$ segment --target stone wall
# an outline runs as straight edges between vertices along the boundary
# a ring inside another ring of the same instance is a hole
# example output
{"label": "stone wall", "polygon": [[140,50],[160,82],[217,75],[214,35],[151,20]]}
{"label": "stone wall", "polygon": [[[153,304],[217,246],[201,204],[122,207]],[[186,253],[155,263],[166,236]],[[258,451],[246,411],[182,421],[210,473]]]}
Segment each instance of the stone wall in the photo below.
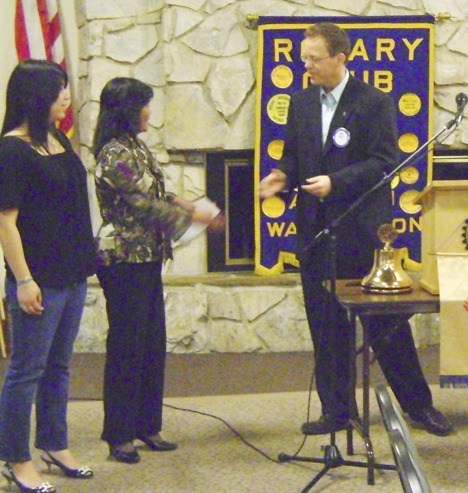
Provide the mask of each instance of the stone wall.
{"label": "stone wall", "polygon": [[[451,118],[456,109],[455,94],[468,88],[468,2],[463,0],[143,0],[75,0],[79,37],[79,124],[81,155],[91,173],[94,165],[90,150],[101,88],[111,78],[117,76],[133,76],[151,85],[154,90],[151,127],[144,137],[163,168],[170,190],[193,200],[206,194],[203,151],[217,149],[252,149],[254,145],[254,121],[256,58],[256,28],[248,14],[300,16],[391,15],[449,14],[436,22],[435,83],[435,128],[439,128]],[[274,351],[310,349],[310,342],[298,285],[241,287],[189,282],[184,286],[172,286],[170,276],[166,276],[169,349],[176,352],[193,351]],[[102,292],[92,281],[77,350],[102,351],[106,325]],[[201,236],[189,245],[176,250],[174,262],[167,267],[167,274],[201,275],[206,272],[206,239]],[[429,334],[429,342],[436,342],[435,317],[418,318],[414,331]],[[468,146],[468,125],[463,123],[444,143],[453,147]],[[429,331],[417,328],[430,325]]]}
{"label": "stone wall", "polygon": [[[105,82],[115,76],[134,76],[150,84],[156,90],[152,105],[153,115],[147,138],[160,163],[167,166],[170,162],[167,150],[221,149],[252,149],[254,145],[254,113],[256,58],[256,25],[248,20],[248,14],[305,16],[378,15],[411,15],[448,13],[451,19],[436,21],[435,92],[435,128],[441,122],[446,122],[455,110],[455,94],[468,86],[468,3],[464,0],[205,0],[113,0],[76,0],[80,45],[80,128],[83,157],[91,164],[88,154],[98,107],[99,94]],[[468,145],[468,125],[463,125],[445,144],[459,146]],[[166,169],[168,176],[180,189],[183,184],[181,173],[173,169]]]}
{"label": "stone wall", "polygon": [[[256,276],[252,274],[207,274],[203,276],[165,276],[165,291],[168,351],[176,353],[245,352],[269,352],[308,351],[313,348],[305,315],[301,286],[298,274],[286,274],[270,278]],[[87,301],[80,332],[75,348],[76,352],[104,352],[107,327],[105,304],[98,282],[92,281],[89,286]],[[417,346],[423,346],[438,343],[438,316],[419,314],[412,317],[411,323]]]}

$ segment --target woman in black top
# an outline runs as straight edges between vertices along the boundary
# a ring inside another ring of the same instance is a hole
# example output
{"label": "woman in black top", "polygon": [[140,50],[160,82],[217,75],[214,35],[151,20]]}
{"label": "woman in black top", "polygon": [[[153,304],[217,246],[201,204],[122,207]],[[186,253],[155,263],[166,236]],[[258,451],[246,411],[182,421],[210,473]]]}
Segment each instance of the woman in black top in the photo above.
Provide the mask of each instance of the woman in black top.
{"label": "woman in black top", "polygon": [[0,139],[0,240],[6,262],[6,296],[12,319],[12,354],[0,399],[0,458],[7,462],[1,472],[9,483],[14,482],[22,492],[55,492],[55,487],[41,478],[31,459],[29,444],[31,410],[34,398],[36,403],[36,448],[41,449],[41,459],[50,467],[56,465],[68,476],[83,479],[92,477],[92,471],[85,466],[80,467],[68,448],[66,417],[69,381],[69,364],[85,301],[87,276],[92,275],[95,261],[86,182],[86,170],[65,136],[55,128],[54,123],[64,118],[70,99],[66,89],[68,78],[63,69],[53,62],[42,60],[29,60],[20,63],[14,70],[8,83],[6,113]]}

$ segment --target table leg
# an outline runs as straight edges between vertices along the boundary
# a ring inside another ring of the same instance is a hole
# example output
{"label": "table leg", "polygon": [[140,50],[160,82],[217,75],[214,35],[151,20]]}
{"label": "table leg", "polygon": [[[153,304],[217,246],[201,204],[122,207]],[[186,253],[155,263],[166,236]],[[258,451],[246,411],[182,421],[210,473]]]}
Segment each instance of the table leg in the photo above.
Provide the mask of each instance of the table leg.
{"label": "table leg", "polygon": [[3,315],[6,316],[4,320],[1,313],[0,316],[0,354],[2,358],[7,358],[6,339],[5,335],[7,329],[6,310]]}
{"label": "table leg", "polygon": [[[349,339],[349,352],[350,356],[349,361],[349,376],[350,374],[348,391],[349,401],[349,409],[353,409],[355,404],[356,392],[356,377],[357,373],[356,364],[356,352],[355,348],[356,344],[356,317],[353,313],[349,313],[351,332]],[[353,431],[354,427],[347,429],[347,455],[354,455],[353,438]]]}
{"label": "table leg", "polygon": [[[362,368],[362,388],[363,386],[362,422],[355,420],[352,421],[353,427],[362,438],[366,447],[368,479],[368,485],[375,485],[375,469],[376,465],[373,447],[370,437],[370,403],[369,399],[370,377],[369,336],[367,328],[363,326]],[[357,317],[355,313],[350,314],[351,319],[352,335],[351,339],[352,343],[352,351],[350,361],[353,386],[355,387],[356,383],[356,353],[355,349],[356,333]],[[354,397],[354,392],[349,396]],[[348,441],[348,450],[349,448],[349,439]]]}

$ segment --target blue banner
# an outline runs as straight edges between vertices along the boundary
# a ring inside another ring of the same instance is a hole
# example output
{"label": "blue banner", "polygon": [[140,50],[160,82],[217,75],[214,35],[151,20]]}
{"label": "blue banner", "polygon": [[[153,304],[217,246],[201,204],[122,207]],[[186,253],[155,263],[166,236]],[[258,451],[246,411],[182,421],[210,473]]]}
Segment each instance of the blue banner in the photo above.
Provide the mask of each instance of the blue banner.
{"label": "blue banner", "polygon": [[[333,22],[347,31],[352,42],[352,50],[347,67],[352,75],[389,94],[395,102],[399,135],[398,143],[402,162],[427,141],[432,134],[433,70],[433,51],[434,19],[428,16],[406,16],[402,17],[275,17],[260,17],[258,28],[258,58],[255,163],[255,185],[257,193],[259,181],[277,166],[282,154],[289,101],[292,94],[308,87],[309,78],[300,57],[305,28],[317,22]],[[285,264],[298,266],[295,254],[296,240],[295,209],[297,195],[292,191],[260,202],[256,192],[255,207],[255,271],[260,274],[276,274],[284,271]],[[394,246],[398,248],[407,247],[406,267],[419,269],[421,257],[420,205],[414,203],[415,198],[431,179],[431,156],[422,152],[420,161],[410,162],[392,181],[394,224],[400,235]]]}

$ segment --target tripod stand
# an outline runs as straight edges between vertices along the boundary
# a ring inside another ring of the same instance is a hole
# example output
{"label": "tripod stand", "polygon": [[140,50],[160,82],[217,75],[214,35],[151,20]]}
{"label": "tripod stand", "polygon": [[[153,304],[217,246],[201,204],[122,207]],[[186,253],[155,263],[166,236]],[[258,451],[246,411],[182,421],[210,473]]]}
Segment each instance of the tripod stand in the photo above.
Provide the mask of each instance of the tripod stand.
{"label": "tripod stand", "polygon": [[[343,466],[351,466],[356,467],[367,468],[370,466],[367,462],[344,460],[336,444],[336,436],[334,432],[330,436],[330,444],[323,446],[324,454],[323,458],[317,458],[298,456],[293,456],[281,453],[278,456],[279,461],[284,462],[292,461],[317,463],[324,464],[323,468],[305,487],[300,493],[305,493],[311,490],[313,486],[317,484],[320,479],[331,469]],[[350,427],[347,431],[347,435],[348,455],[352,455],[352,430]],[[381,469],[395,470],[397,468],[393,465],[379,464],[374,463],[374,467]],[[357,426],[353,422],[353,426]]]}
{"label": "tripod stand", "polygon": [[[368,401],[364,406],[363,423],[358,419],[351,419],[347,428],[347,455],[353,455],[353,430],[356,430],[363,440],[367,450],[367,462],[359,461],[345,460],[339,450],[336,443],[336,432],[331,432],[330,437],[330,444],[323,447],[324,454],[322,458],[307,457],[280,453],[277,458],[281,462],[298,461],[324,464],[324,468],[308,483],[301,493],[306,493],[331,469],[344,466],[367,468],[368,472],[368,484],[374,484],[374,469],[396,470],[394,465],[375,463],[372,444],[369,437],[369,430]],[[331,226],[324,234],[329,238],[329,249],[328,253],[329,263],[328,267],[330,286],[330,300],[336,296],[336,243],[335,224]],[[350,345],[350,354],[349,363],[350,375],[356,375],[354,346],[355,340],[355,323],[352,323],[349,341]],[[350,405],[354,397],[354,382],[351,378],[348,392]],[[368,368],[368,350],[363,351],[363,368]],[[336,324],[335,315],[331,309],[329,315],[329,324]],[[364,346],[368,348],[368,333],[364,330]]]}

